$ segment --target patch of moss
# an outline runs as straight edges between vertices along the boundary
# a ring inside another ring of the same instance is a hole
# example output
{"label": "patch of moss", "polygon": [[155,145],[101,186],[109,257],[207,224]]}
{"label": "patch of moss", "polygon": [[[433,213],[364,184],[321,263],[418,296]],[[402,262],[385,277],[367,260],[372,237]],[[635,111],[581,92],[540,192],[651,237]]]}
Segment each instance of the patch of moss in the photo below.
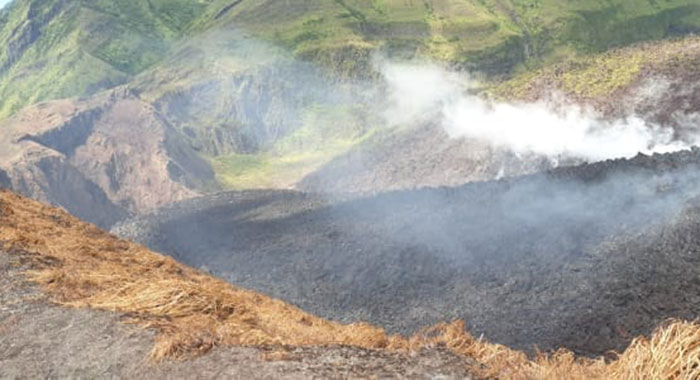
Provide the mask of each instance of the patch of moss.
{"label": "patch of moss", "polygon": [[595,97],[610,94],[632,83],[639,75],[645,57],[640,54],[632,54],[623,57],[615,56],[610,56],[594,58],[591,62],[587,62],[584,67],[564,73],[561,78],[561,86],[564,91],[580,96],[587,97]]}
{"label": "patch of moss", "polygon": [[700,38],[691,36],[684,38],[638,44],[622,49],[618,49],[603,53],[571,58],[564,62],[546,66],[537,70],[524,70],[511,79],[501,83],[493,83],[487,91],[497,98],[528,99],[539,96],[542,91],[558,90],[567,95],[572,95],[580,99],[592,99],[610,96],[633,85],[643,78],[645,72],[669,73],[695,70],[700,59]]}

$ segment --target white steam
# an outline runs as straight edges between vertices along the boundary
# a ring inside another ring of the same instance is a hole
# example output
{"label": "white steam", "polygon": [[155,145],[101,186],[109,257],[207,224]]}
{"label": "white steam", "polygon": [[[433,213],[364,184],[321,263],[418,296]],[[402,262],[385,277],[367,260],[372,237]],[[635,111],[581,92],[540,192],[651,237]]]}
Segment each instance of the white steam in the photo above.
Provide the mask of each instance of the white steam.
{"label": "white steam", "polygon": [[544,155],[554,158],[565,157],[593,160],[633,156],[640,152],[647,154],[657,152],[661,153],[688,148],[690,144],[675,140],[672,128],[649,124],[637,116],[615,121],[604,120],[593,112],[575,106],[560,107],[556,110],[544,102],[527,104],[507,103],[492,103],[466,92],[470,85],[469,79],[463,75],[430,65],[384,63],[379,66],[389,87],[390,105],[385,112],[387,123],[394,125],[423,121],[438,120],[451,137],[462,137],[484,141],[493,145],[508,148],[517,153],[532,153]]}

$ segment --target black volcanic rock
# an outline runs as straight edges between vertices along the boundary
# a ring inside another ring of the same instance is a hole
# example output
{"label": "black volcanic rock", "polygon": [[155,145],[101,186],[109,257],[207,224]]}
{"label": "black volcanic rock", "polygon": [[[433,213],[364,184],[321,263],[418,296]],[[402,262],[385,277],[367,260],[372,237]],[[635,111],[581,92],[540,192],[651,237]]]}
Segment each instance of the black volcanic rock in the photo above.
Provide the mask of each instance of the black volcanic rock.
{"label": "black volcanic rock", "polygon": [[227,193],[186,201],[153,215],[122,224],[115,231],[197,267],[204,265],[233,283],[291,301],[310,312],[340,321],[370,321],[395,332],[409,333],[439,321],[462,318],[476,335],[484,334],[489,340],[523,349],[568,347],[582,353],[597,354],[624,347],[634,335],[646,334],[666,318],[677,317],[692,319],[700,315],[700,293],[700,233],[700,152],[696,150],[575,166],[507,180],[468,184],[463,186],[394,192],[342,202],[302,193],[273,191]]}
{"label": "black volcanic rock", "polygon": [[6,189],[10,188],[11,184],[10,178],[9,177],[5,171],[1,170],[0,171],[0,188],[4,188]]}

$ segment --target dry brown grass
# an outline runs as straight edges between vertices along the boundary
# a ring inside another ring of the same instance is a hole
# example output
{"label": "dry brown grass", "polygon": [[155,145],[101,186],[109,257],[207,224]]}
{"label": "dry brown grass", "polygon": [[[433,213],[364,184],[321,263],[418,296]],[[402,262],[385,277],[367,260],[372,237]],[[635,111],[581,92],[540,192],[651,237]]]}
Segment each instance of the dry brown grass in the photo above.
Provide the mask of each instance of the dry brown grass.
{"label": "dry brown grass", "polygon": [[187,267],[165,256],[152,252],[141,246],[114,237],[59,210],[44,206],[0,189],[0,250],[16,255],[31,267],[28,276],[59,304],[74,307],[88,307],[125,313],[131,323],[154,329],[159,333],[150,357],[155,360],[171,357],[183,358],[204,353],[219,345],[289,346],[310,346],[346,345],[371,349],[412,350],[440,345],[475,360],[474,372],[481,377],[517,379],[585,379],[700,378],[700,325],[677,321],[662,326],[650,339],[638,338],[618,360],[608,363],[601,359],[578,358],[564,350],[530,360],[524,353],[473,338],[459,321],[438,325],[410,338],[387,335],[382,329],[363,323],[345,325],[321,319],[283,302],[254,292],[241,289]]}

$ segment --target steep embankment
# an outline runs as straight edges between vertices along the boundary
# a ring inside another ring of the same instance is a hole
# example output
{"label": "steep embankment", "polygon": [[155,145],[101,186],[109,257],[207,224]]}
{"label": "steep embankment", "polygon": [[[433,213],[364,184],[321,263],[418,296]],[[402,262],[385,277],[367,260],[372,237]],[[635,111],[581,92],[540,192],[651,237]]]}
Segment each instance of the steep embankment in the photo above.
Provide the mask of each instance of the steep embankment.
{"label": "steep embankment", "polygon": [[44,103],[26,109],[0,125],[3,132],[0,136],[0,166],[6,174],[10,187],[39,200],[62,206],[74,214],[103,226],[108,226],[128,214],[147,211],[162,205],[194,195],[197,190],[213,185],[213,173],[206,162],[197,155],[171,125],[150,106],[134,97],[124,90],[116,90],[85,100],[73,99]]}
{"label": "steep embankment", "polygon": [[696,259],[700,246],[693,231],[698,228],[697,204],[700,154],[696,151],[604,162],[509,180],[471,184],[459,187],[396,192],[337,204],[309,194],[273,191],[232,193],[192,200],[121,226],[115,230],[194,266],[214,268],[214,273],[236,283],[285,299],[322,316],[341,321],[367,320],[393,331],[409,332],[444,319],[464,318],[471,330],[497,342],[528,349],[536,345],[547,350],[563,346],[590,354],[624,347],[636,334],[645,334],[667,317],[695,318],[700,312],[700,302],[687,295],[695,293]]}

